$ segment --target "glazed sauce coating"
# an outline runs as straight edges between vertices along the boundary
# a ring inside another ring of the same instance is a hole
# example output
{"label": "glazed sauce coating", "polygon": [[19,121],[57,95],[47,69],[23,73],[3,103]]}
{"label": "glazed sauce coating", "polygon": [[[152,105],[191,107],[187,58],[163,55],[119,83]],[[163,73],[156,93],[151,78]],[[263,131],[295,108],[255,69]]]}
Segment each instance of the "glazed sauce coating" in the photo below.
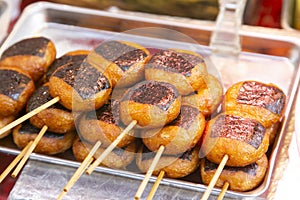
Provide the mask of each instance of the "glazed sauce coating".
{"label": "glazed sauce coating", "polygon": [[165,111],[168,110],[168,109],[173,102],[179,95],[178,91],[176,89],[173,85],[167,83],[152,81],[145,81],[141,83],[136,85],[125,95],[124,99],[127,100],[131,100],[138,103],[145,104],[155,105],[161,109]]}
{"label": "glazed sauce coating", "polygon": [[[38,134],[40,131],[40,129],[35,127],[35,126],[32,125],[29,121],[25,121],[22,125],[20,129],[19,128],[19,133],[22,134]],[[64,135],[63,134],[59,134],[52,132],[48,131],[42,136],[44,137],[51,138],[55,138],[59,139],[64,137]]]}
{"label": "glazed sauce coating", "polygon": [[185,105],[184,104],[181,108],[180,114],[178,116],[175,120],[170,123],[170,125],[174,126],[178,126],[184,128],[184,129],[188,129],[195,120],[196,118],[200,113],[200,112],[197,108]]}
{"label": "glazed sauce coating", "polygon": [[[256,176],[256,172],[258,168],[258,164],[256,163],[257,162],[253,163],[244,167],[234,167],[226,166],[225,165],[224,170],[229,171],[236,172],[241,171],[246,173],[252,176]],[[217,169],[219,165],[209,161],[210,160],[205,159],[204,170],[204,171],[208,171],[215,170]]]}
{"label": "glazed sauce coating", "polygon": [[83,99],[87,99],[91,97],[101,91],[107,89],[111,87],[109,82],[107,78],[98,70],[89,64],[85,62],[81,65],[77,63],[69,63],[61,67],[57,70],[56,69],[55,73],[52,75],[60,78],[65,82],[74,88]]}
{"label": "glazed sauce coating", "polygon": [[13,45],[3,52],[1,59],[2,60],[8,57],[22,55],[29,55],[41,57],[44,57],[49,40],[45,38],[41,37],[37,37],[39,38],[32,38],[23,40]]}
{"label": "glazed sauce coating", "polygon": [[258,148],[260,145],[265,135],[266,131],[266,129],[258,122],[254,120],[230,115],[220,115],[216,120],[211,130],[211,134],[210,136],[214,138],[216,137],[220,137],[229,138],[234,140],[238,140],[249,144],[253,146],[254,148]]}
{"label": "glazed sauce coating", "polygon": [[31,80],[29,77],[18,72],[13,70],[9,70],[3,69],[4,70],[0,70],[0,93],[9,97],[13,99],[14,100],[18,100],[19,97],[22,92],[23,92],[27,85]]}
{"label": "glazed sauce coating", "polygon": [[68,63],[72,62],[76,63],[81,64],[82,62],[86,57],[86,55],[65,55],[57,59],[50,65],[48,70],[46,74],[46,79],[48,80],[54,71],[58,68]]}
{"label": "glazed sauce coating", "polygon": [[[47,86],[40,86],[34,93],[29,100],[27,106],[28,112],[29,112],[53,99],[49,92],[49,87]],[[49,107],[50,108],[55,108],[63,110],[68,110],[60,104],[55,104]]]}
{"label": "glazed sauce coating", "polygon": [[102,44],[98,47],[95,49],[96,53],[100,55],[104,58],[114,63],[118,66],[124,71],[126,71],[135,63],[143,61],[147,56],[147,54],[143,51],[141,49],[137,49],[117,41],[109,41]]}
{"label": "glazed sauce coating", "polygon": [[170,50],[163,50],[152,56],[146,67],[147,68],[154,68],[163,69],[163,70],[172,72],[179,73],[185,76],[191,76],[191,71],[197,64],[202,63],[205,61],[201,58],[197,56],[190,54],[184,53],[180,53]]}
{"label": "glazed sauce coating", "polygon": [[238,103],[250,105],[262,107],[267,109],[272,112],[276,114],[280,114],[282,111],[284,107],[286,99],[284,93],[279,89],[273,86],[269,86],[253,81],[247,81],[249,82],[244,82],[241,88],[240,89],[237,99]]}

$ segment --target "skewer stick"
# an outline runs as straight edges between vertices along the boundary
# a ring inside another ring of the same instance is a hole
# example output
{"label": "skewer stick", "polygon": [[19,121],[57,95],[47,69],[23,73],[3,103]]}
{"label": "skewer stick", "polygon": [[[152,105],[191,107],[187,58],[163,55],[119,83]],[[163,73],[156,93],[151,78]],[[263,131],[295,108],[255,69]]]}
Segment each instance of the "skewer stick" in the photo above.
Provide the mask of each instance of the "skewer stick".
{"label": "skewer stick", "polygon": [[123,138],[137,123],[136,119],[135,121],[134,119],[123,131],[106,149],[104,151],[89,167],[86,171],[86,174],[90,175],[94,170],[107,156],[118,144]]}
{"label": "skewer stick", "polygon": [[229,157],[226,153],[223,158],[218,167],[215,174],[209,184],[206,190],[201,199],[202,200],[207,200],[210,194],[218,179],[229,158]]}
{"label": "skewer stick", "polygon": [[157,191],[159,185],[163,177],[164,177],[165,171],[160,171],[160,172],[150,192],[147,198],[147,200],[152,200],[156,191]]}
{"label": "skewer stick", "polygon": [[147,184],[148,183],[151,176],[160,158],[165,148],[165,146],[160,146],[160,147],[157,152],[144,178],[137,191],[135,195],[135,198],[136,200],[141,198],[141,196]]}
{"label": "skewer stick", "polygon": [[26,146],[19,154],[10,164],[3,172],[0,176],[0,184],[4,179],[10,172],[15,166],[22,158],[25,154],[31,145],[32,145],[33,141],[30,141]]}
{"label": "skewer stick", "polygon": [[222,200],[224,197],[227,190],[229,186],[229,183],[228,182],[224,182],[226,183],[224,184],[220,193],[217,199],[218,200]]}
{"label": "skewer stick", "polygon": [[93,157],[96,152],[100,146],[102,142],[98,141],[91,150],[79,167],[75,172],[69,181],[65,186],[63,190],[58,197],[57,200],[61,200],[64,196],[71,188],[73,186],[83,173],[86,168],[92,163],[94,159]]}
{"label": "skewer stick", "polygon": [[39,133],[35,139],[32,144],[26,152],[24,156],[16,168],[13,172],[11,176],[14,178],[16,177],[22,168],[32,152],[33,152],[34,148],[36,147],[38,143],[45,133],[47,131],[48,127],[45,125],[44,125]]}
{"label": "skewer stick", "polygon": [[7,131],[13,128],[19,124],[25,121],[33,116],[37,114],[43,110],[58,102],[59,101],[59,97],[56,97],[54,98],[48,102],[40,106],[28,113],[14,121],[4,127],[0,129],[0,135],[4,134]]}

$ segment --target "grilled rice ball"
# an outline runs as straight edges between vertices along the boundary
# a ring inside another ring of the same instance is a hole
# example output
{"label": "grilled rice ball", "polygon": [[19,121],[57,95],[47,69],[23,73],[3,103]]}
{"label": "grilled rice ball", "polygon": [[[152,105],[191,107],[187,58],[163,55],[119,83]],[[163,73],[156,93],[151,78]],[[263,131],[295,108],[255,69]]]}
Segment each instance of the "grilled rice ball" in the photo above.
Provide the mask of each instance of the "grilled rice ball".
{"label": "grilled rice ball", "polygon": [[[96,143],[97,141],[101,141],[103,147],[107,147],[123,132],[126,127],[119,119],[119,102],[115,100],[115,101],[111,100],[96,111],[92,111],[83,113],[80,117],[78,121],[78,127],[80,137],[86,141],[90,143]],[[134,141],[135,130],[131,129],[122,139],[117,146],[121,148],[128,145]]]}
{"label": "grilled rice ball", "polygon": [[49,80],[49,84],[50,94],[53,97],[60,97],[60,103],[65,107],[70,110],[77,111],[82,111],[95,110],[101,107],[107,101],[110,96],[112,89],[110,78],[103,74],[103,72],[98,68],[84,61],[83,63],[69,63],[57,69],[52,75]]}
{"label": "grilled rice ball", "polygon": [[[64,134],[59,134],[48,131],[43,135],[43,136],[37,145],[34,150],[34,152],[43,154],[50,155],[56,154],[64,152],[72,146],[73,142],[74,139],[76,135],[75,131],[71,131]],[[12,132],[14,142],[19,148],[23,149],[29,142],[34,140],[36,138],[40,131],[40,129],[33,126],[28,120],[23,123],[17,126],[13,129],[13,134]]]}
{"label": "grilled rice ball", "polygon": [[125,125],[130,124],[134,120],[138,121],[136,127],[141,128],[157,128],[162,127],[175,119],[178,115],[180,111],[181,101],[181,97],[178,92],[176,88],[172,85],[168,83],[153,81],[144,81],[135,85],[128,90],[125,94],[120,103],[120,118]]}
{"label": "grilled rice ball", "polygon": [[[249,191],[259,186],[263,180],[265,176],[266,172],[268,168],[268,160],[266,155],[264,155],[256,161],[244,167],[231,167],[225,166],[220,175],[216,183],[216,187],[221,188],[227,181],[229,184],[229,190],[237,191],[242,192]],[[200,167],[201,177],[204,184],[208,185],[215,174],[216,170],[217,170],[218,164],[212,163],[207,159],[203,158],[200,163],[201,163]]]}
{"label": "grilled rice ball", "polygon": [[[122,148],[114,148],[112,152],[108,154],[108,156],[102,161],[100,165],[116,169],[123,169],[125,170],[128,165],[131,164],[135,157],[136,151],[137,151],[137,147],[135,142],[133,142],[128,145]],[[92,147],[89,143],[85,142],[82,142],[78,136],[74,141],[72,148],[73,154],[76,160],[82,162],[86,157],[88,155],[89,151]],[[97,158],[103,153],[105,149],[101,145],[100,147],[95,154],[95,158]]]}
{"label": "grilled rice ball", "polygon": [[12,67],[1,67],[0,70],[0,116],[5,117],[12,116],[16,116],[26,105],[28,100],[32,94],[35,90],[35,85],[33,81],[29,75],[25,72],[18,68]]}
{"label": "grilled rice ball", "polygon": [[[199,158],[199,146],[196,146],[196,147],[190,150],[180,154],[176,155],[169,155],[163,154],[161,158],[159,160],[153,172],[153,175],[157,175],[161,172],[159,171],[164,171],[165,173],[164,177],[175,178],[181,178],[186,176],[194,172],[199,166],[200,161]],[[152,152],[144,146],[141,146],[138,151],[138,153],[136,157],[136,163],[141,172],[146,173],[148,170],[153,161],[156,152]]]}
{"label": "grilled rice ball", "polygon": [[221,113],[212,119],[207,123],[206,128],[204,134],[202,146],[202,152],[204,156],[211,161],[216,163],[220,163],[224,156],[228,154],[229,158],[226,165],[231,166],[240,166],[242,167],[250,164],[254,162],[263,156],[267,152],[269,145],[269,129],[265,128],[260,122],[254,119],[250,118],[246,118],[240,115],[233,115],[226,113]]}
{"label": "grilled rice ball", "polygon": [[201,137],[205,127],[205,119],[202,113],[195,107],[187,105],[182,105],[180,113],[176,119],[161,129],[150,129],[143,131],[143,143],[152,151],[157,151],[161,145],[165,146],[164,154],[178,154],[187,151],[192,148],[197,144]]}
{"label": "grilled rice ball", "polygon": [[207,75],[207,71],[205,62],[202,56],[194,52],[189,51],[185,50],[173,50],[162,50],[153,55],[152,56],[146,66],[145,71],[145,76],[146,80],[152,80],[170,83],[175,86],[181,95],[187,95],[201,88],[206,88],[205,76]]}
{"label": "grilled rice ball", "polygon": [[43,81],[44,83],[49,82],[49,80],[54,71],[60,67],[69,63],[77,63],[81,64],[83,62],[90,52],[91,51],[85,50],[74,50],[76,51],[71,51],[54,60],[52,64],[49,67],[44,77]]}
{"label": "grilled rice ball", "polygon": [[[61,105],[61,104],[57,103],[41,111],[32,117],[30,119],[30,123],[31,123],[38,128],[42,128],[45,124],[47,126],[49,131],[57,133],[61,133],[63,134],[67,132],[72,131],[75,129],[74,118],[73,113],[69,110],[65,108]],[[31,111],[53,99],[51,95],[50,94],[49,88],[49,84],[47,83],[36,89],[36,90],[33,94],[28,101],[27,106],[27,112],[31,112]]]}
{"label": "grilled rice ball", "polygon": [[197,107],[205,117],[208,117],[217,112],[217,109],[221,103],[223,98],[223,87],[220,82],[215,76],[209,74],[205,77],[206,87],[198,89],[193,93],[187,96],[183,96],[182,99],[182,103],[184,103],[192,105]]}
{"label": "grilled rice ball", "polygon": [[267,84],[256,81],[243,81],[235,84],[230,87],[226,92],[223,104],[224,110],[229,113],[235,114],[236,113],[242,113],[246,117],[255,119],[260,122],[266,127],[269,127],[280,120],[283,114],[285,107],[286,101],[286,97],[283,91],[274,84]]}
{"label": "grilled rice ball", "polygon": [[142,46],[133,42],[121,41],[109,40],[102,43],[96,48],[95,48],[87,58],[88,62],[92,63],[100,68],[111,77],[112,85],[114,88],[117,84],[117,87],[127,87],[131,86],[140,81],[144,79],[145,63],[150,59],[150,54],[148,50]]}
{"label": "grilled rice ball", "polygon": [[38,81],[47,71],[51,63],[55,60],[56,56],[56,48],[54,44],[50,39],[43,37],[34,37],[32,38],[28,38],[17,42],[11,46],[6,49],[3,53],[0,59],[0,66],[10,66],[17,67],[28,73],[34,81]]}

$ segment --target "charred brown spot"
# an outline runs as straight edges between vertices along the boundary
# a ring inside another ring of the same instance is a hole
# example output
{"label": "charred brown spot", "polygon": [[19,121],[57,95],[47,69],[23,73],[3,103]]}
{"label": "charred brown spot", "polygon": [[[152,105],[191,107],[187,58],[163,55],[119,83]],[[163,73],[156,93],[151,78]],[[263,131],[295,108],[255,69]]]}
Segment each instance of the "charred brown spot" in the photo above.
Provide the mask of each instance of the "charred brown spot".
{"label": "charred brown spot", "polygon": [[237,101],[238,103],[250,105],[262,107],[267,109],[272,112],[276,114],[280,114],[282,111],[284,107],[286,99],[284,93],[279,89],[278,88],[253,81],[246,81],[248,82],[244,82],[239,91],[238,98],[237,96]]}
{"label": "charred brown spot", "polygon": [[105,104],[100,108],[98,110],[89,112],[86,117],[87,120],[93,119],[98,120],[112,124],[119,125],[120,125],[121,122],[119,116],[119,103],[116,101],[111,102],[110,100],[109,103]]}
{"label": "charred brown spot", "polygon": [[46,38],[42,37],[39,37],[35,38],[31,38],[20,41],[11,46],[5,51],[3,53],[1,58],[2,60],[8,57],[16,56],[21,55],[30,55],[34,56],[43,57],[45,56],[46,49],[49,42],[51,42]]}
{"label": "charred brown spot", "polygon": [[255,148],[259,148],[260,145],[265,135],[266,130],[264,126],[263,126],[258,122],[254,120],[230,115],[220,115],[218,117],[213,125],[211,132],[211,137],[221,137],[233,139],[234,140],[238,140],[247,143],[251,145]]}
{"label": "charred brown spot", "polygon": [[191,70],[197,65],[204,62],[205,61],[201,58],[197,56],[190,54],[185,53],[181,53],[169,50],[163,50],[152,56],[146,67],[147,68],[152,68],[163,69],[163,70],[182,74],[185,76],[191,76]]}
{"label": "charred brown spot", "polygon": [[26,88],[28,84],[31,80],[30,77],[13,70],[9,70],[3,69],[1,70],[0,71],[0,93],[9,97],[16,101]]}
{"label": "charred brown spot", "polygon": [[109,41],[102,44],[98,47],[95,50],[96,53],[100,55],[104,58],[114,63],[118,66],[124,71],[128,70],[130,67],[136,63],[143,61],[147,56],[145,52],[140,49],[135,48],[117,41]]}
{"label": "charred brown spot", "polygon": [[153,81],[145,81],[136,85],[132,88],[129,91],[126,95],[124,99],[127,100],[131,100],[138,103],[145,104],[155,105],[156,106],[163,110],[167,110],[179,95],[178,92],[174,86],[168,83],[159,82]]}
{"label": "charred brown spot", "polygon": [[[27,108],[28,112],[29,112],[53,99],[54,98],[50,95],[49,88],[48,86],[40,86],[33,94],[28,101]],[[49,107],[50,108],[55,108],[63,110],[68,110],[60,104],[55,104]]]}
{"label": "charred brown spot", "polygon": [[52,75],[55,70],[64,65],[70,63],[76,63],[80,65],[86,57],[86,55],[82,54],[78,54],[80,55],[65,55],[57,59],[50,65],[48,70],[46,74],[46,80],[49,80],[50,76]]}
{"label": "charred brown spot", "polygon": [[90,63],[83,62],[81,66],[79,63],[69,63],[65,65],[54,72],[53,76],[60,78],[65,82],[74,88],[83,99],[87,99],[91,97],[101,91],[107,89],[109,89],[111,86],[108,80],[104,75],[103,73],[102,73],[94,67],[89,64]]}
{"label": "charred brown spot", "polygon": [[[254,163],[253,163],[244,167],[235,167],[225,166],[223,170],[224,171],[238,172],[241,171],[248,174],[252,176],[256,176],[256,173],[258,168],[258,164],[256,162]],[[209,161],[208,159],[205,159],[204,170],[205,172],[214,171],[218,168],[219,165]]]}
{"label": "charred brown spot", "polygon": [[181,108],[180,114],[178,116],[174,121],[169,124],[173,126],[178,126],[184,128],[184,129],[188,129],[191,125],[196,119],[199,116],[200,112],[197,108],[191,106],[183,105]]}
{"label": "charred brown spot", "polygon": [[183,160],[190,161],[192,161],[192,156],[193,158],[192,152],[193,154],[193,149],[191,149],[187,151],[182,154],[179,158]]}

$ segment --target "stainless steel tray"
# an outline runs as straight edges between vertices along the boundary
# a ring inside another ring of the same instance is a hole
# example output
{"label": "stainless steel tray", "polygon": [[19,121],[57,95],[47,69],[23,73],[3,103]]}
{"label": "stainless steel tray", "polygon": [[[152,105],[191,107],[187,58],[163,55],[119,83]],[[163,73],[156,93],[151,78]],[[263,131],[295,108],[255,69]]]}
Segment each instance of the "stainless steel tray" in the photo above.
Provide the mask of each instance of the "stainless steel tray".
{"label": "stainless steel tray", "polygon": [[[175,47],[185,48],[191,44],[180,41],[176,41],[169,35],[163,35],[157,31],[141,32],[134,32],[119,33],[135,28],[156,27],[175,30],[194,39],[198,44],[192,44],[208,57],[211,53],[208,44],[215,23],[181,18],[163,17],[152,15],[146,15],[127,12],[108,12],[42,2],[33,4],[25,9],[13,30],[7,38],[0,49],[0,54],[13,43],[22,39],[34,36],[45,36],[53,40],[58,50],[58,56],[75,49],[90,49],[96,46],[99,42],[117,34],[124,39],[137,42],[143,45],[155,44],[163,48]],[[284,31],[262,28],[257,29],[252,27],[243,26],[240,32],[243,51],[239,57],[240,63],[237,69],[229,65],[217,68],[223,81],[225,88],[238,81],[253,79],[265,82],[272,82],[284,90],[288,97],[288,102],[284,118],[276,141],[272,149],[269,159],[270,166],[263,182],[258,188],[248,192],[240,192],[228,191],[225,196],[235,198],[252,198],[265,197],[271,182],[271,178],[275,170],[275,166],[281,151],[280,146],[285,140],[288,122],[291,117],[291,111],[299,81],[300,73],[298,68],[299,64],[299,41]],[[164,178],[161,184],[187,191],[199,192],[199,198],[207,186],[201,184],[199,171],[183,179],[177,180]],[[80,164],[74,160],[70,150],[65,153],[53,156],[48,156],[37,154],[32,154],[30,159],[61,165],[76,167]],[[102,167],[97,167],[96,171],[121,178],[138,180],[142,180],[144,175],[126,171],[115,170]],[[10,136],[0,140],[0,151],[15,154],[19,153]],[[214,189],[212,194],[218,194],[219,189]]]}

